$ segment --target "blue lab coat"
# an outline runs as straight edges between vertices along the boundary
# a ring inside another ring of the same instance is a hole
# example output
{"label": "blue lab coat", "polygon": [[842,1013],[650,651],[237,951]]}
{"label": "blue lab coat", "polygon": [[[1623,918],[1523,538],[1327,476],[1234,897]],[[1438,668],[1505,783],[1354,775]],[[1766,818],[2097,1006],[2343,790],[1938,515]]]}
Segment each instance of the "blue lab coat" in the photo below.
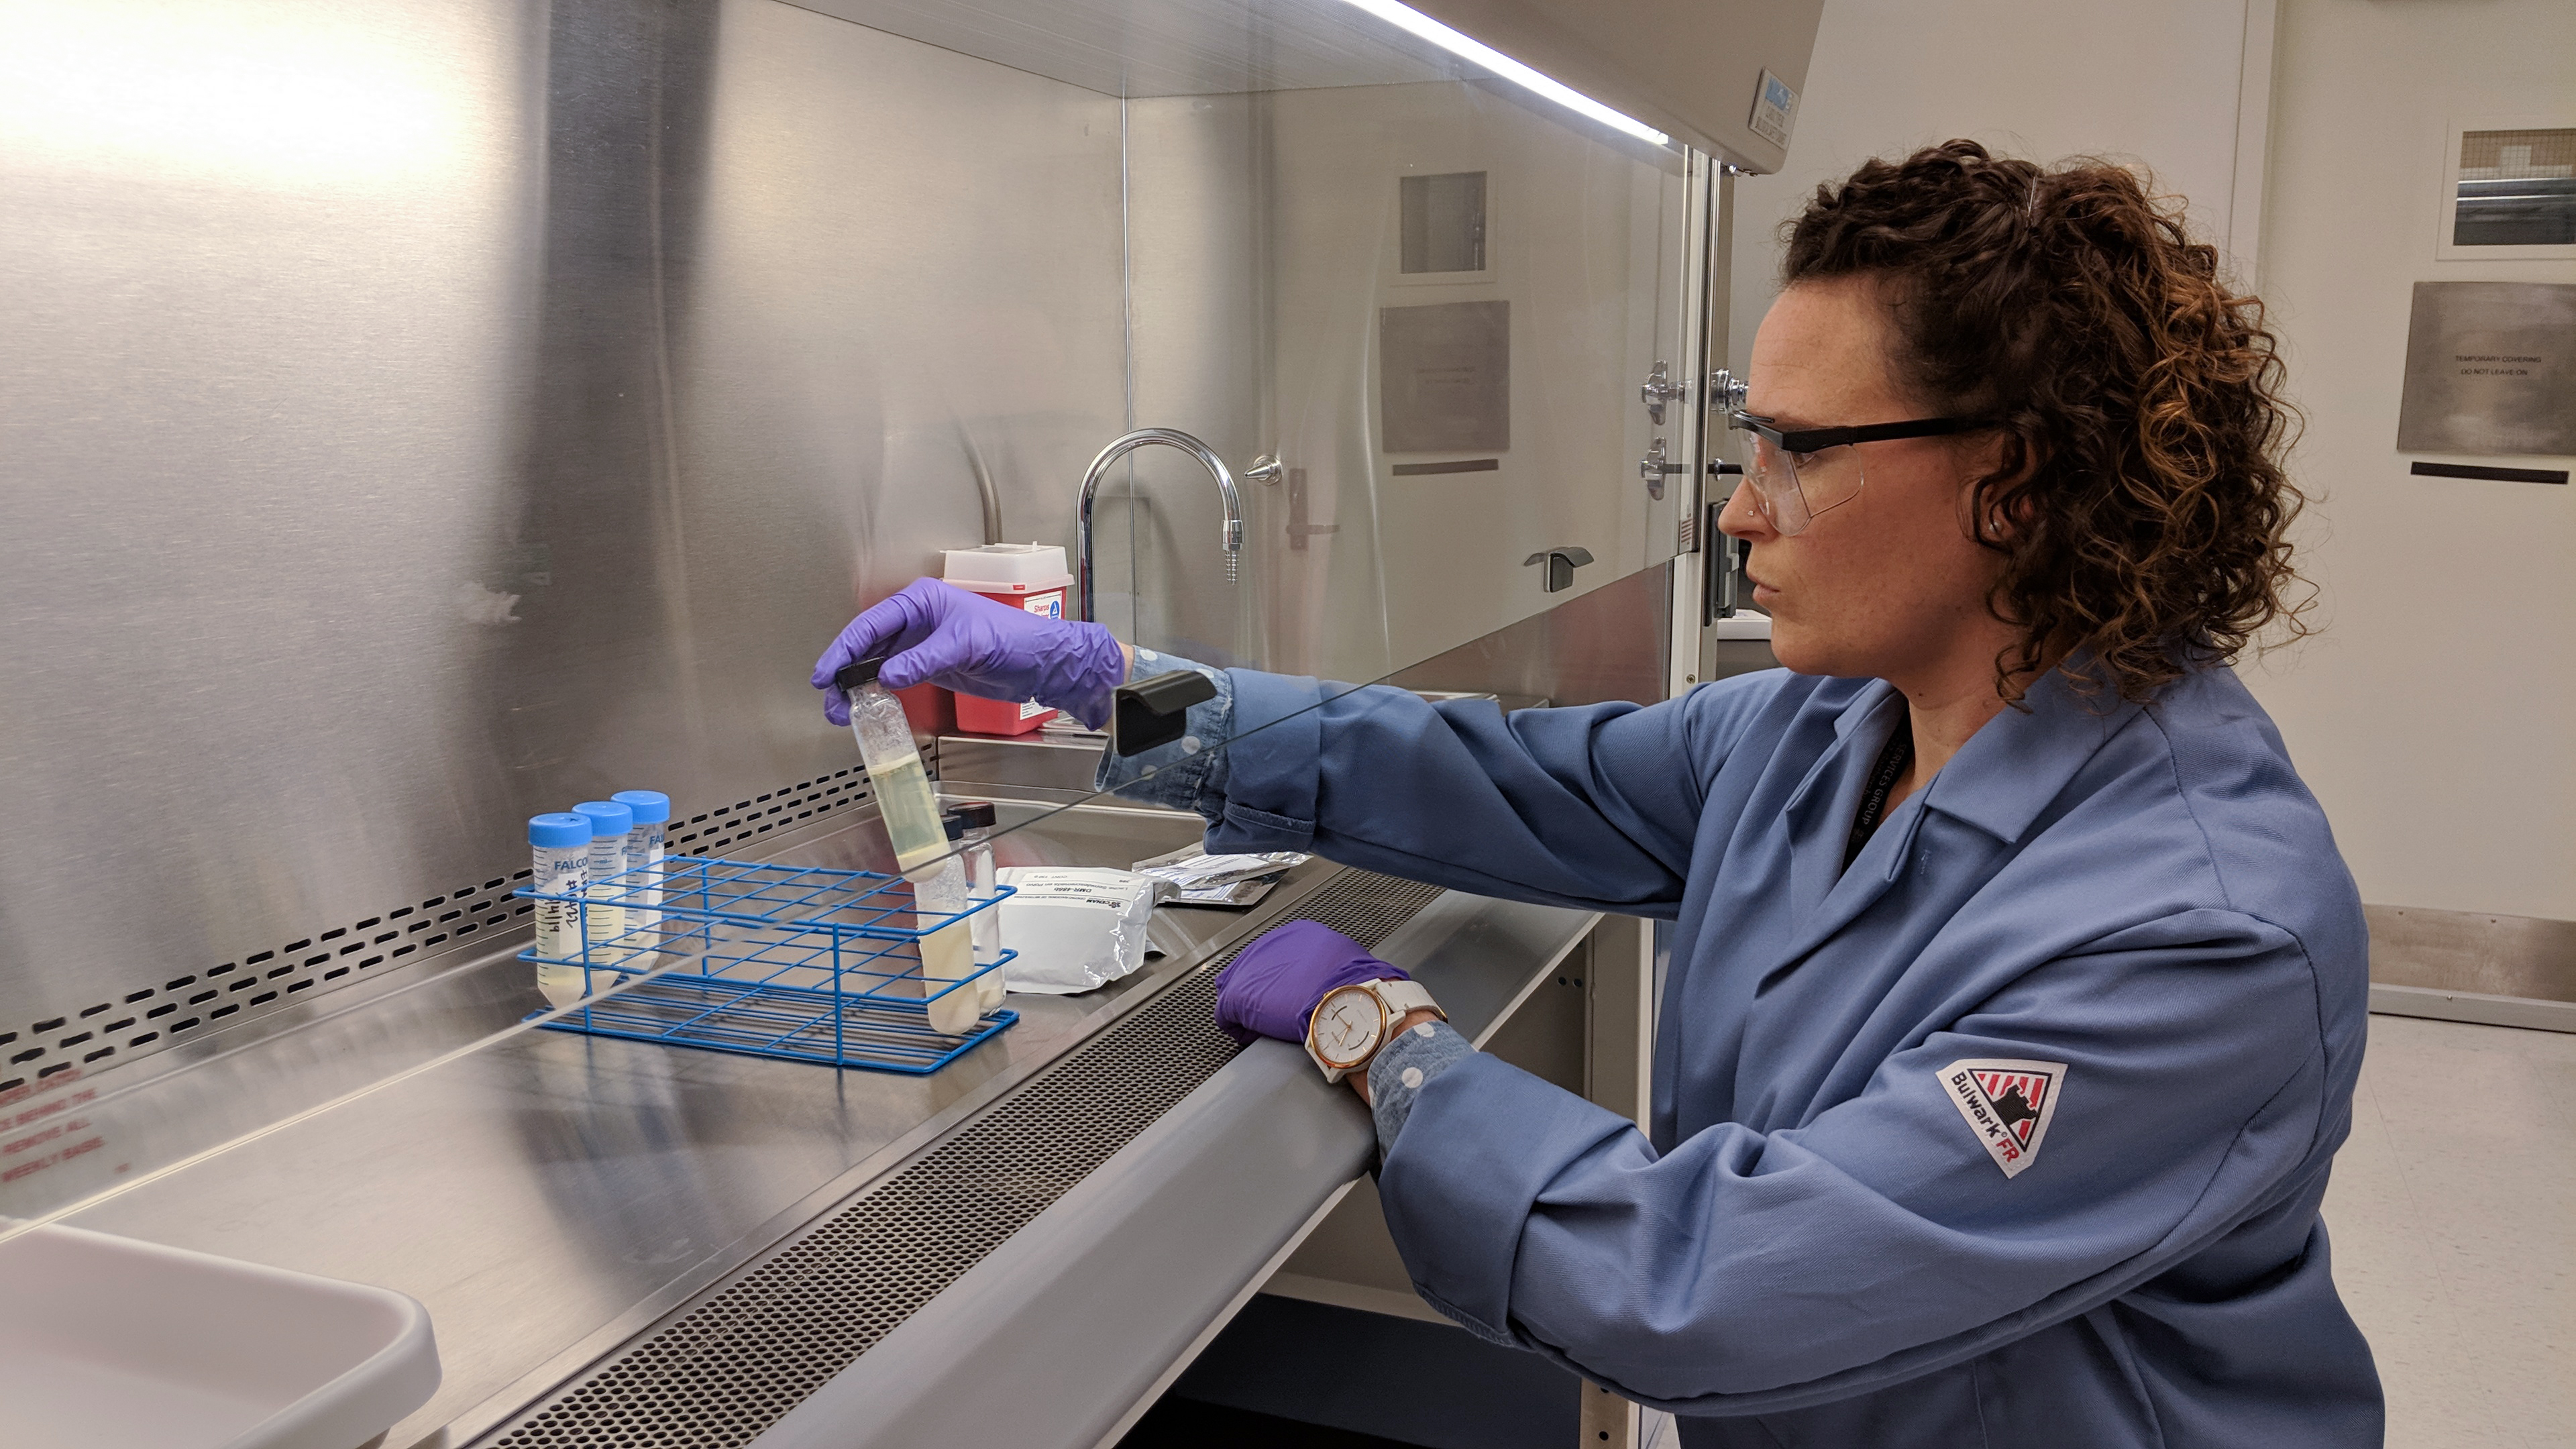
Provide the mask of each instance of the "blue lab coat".
{"label": "blue lab coat", "polygon": [[2378,1445],[2383,1414],[2369,1350],[2335,1294],[2319,1207],[2363,1052],[2367,972],[2362,907],[2324,819],[2263,711],[2225,667],[2197,670],[2144,708],[2082,697],[2052,674],[1893,811],[1847,870],[1843,853],[1870,769],[1905,710],[1886,683],[1762,673],[1702,686],[1668,703],[1519,711],[1371,687],[1312,707],[1340,686],[1237,670],[1205,733],[1231,738],[1185,776],[1218,850],[1295,850],[1468,891],[1676,921],[1657,1034],[1651,1132],[1489,1056],[1472,1055],[1425,1084],[1385,1156],[1380,1187],[1393,1237],[1424,1298],[1473,1330],[1541,1351],[1622,1394],[1682,1414],[1686,1446],[2267,1446]]}

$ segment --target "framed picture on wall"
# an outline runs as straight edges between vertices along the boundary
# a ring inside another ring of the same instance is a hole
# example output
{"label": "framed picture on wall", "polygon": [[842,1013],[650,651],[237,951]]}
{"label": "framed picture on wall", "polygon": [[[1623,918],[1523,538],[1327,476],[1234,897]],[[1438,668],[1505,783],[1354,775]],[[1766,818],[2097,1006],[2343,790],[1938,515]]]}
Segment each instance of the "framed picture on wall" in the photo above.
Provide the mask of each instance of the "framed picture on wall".
{"label": "framed picture on wall", "polygon": [[2449,130],[2437,258],[2444,261],[2576,259],[2576,113],[2552,117],[2517,117],[2454,122]]}

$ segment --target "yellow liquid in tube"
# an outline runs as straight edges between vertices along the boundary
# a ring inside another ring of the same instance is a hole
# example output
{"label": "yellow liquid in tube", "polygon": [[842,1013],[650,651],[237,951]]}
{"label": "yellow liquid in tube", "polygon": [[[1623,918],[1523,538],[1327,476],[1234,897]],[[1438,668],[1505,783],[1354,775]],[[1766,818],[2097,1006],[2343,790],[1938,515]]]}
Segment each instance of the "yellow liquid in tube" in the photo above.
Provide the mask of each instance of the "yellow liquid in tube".
{"label": "yellow liquid in tube", "polygon": [[[963,860],[949,851],[938,805],[898,700],[880,685],[871,682],[849,692],[852,725],[898,864],[914,888],[919,913],[926,918],[963,911],[969,901]],[[943,983],[961,981],[974,972],[970,925],[957,921],[919,941],[925,992],[938,991]],[[971,1031],[983,1012],[978,989],[972,985],[947,990],[927,1004],[933,1029],[953,1035]]]}

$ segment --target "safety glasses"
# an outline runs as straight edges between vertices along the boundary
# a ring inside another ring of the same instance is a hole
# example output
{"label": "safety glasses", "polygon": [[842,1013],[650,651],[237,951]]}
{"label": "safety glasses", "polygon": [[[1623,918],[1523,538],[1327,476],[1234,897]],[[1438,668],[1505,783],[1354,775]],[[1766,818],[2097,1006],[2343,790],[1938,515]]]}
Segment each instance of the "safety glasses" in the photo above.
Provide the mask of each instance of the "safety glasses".
{"label": "safety glasses", "polygon": [[1783,430],[1770,418],[1736,410],[1727,413],[1728,428],[1752,435],[1752,463],[1747,472],[1758,506],[1779,534],[1795,535],[1804,531],[1816,515],[1848,502],[1862,490],[1865,480],[1857,445],[1878,441],[1955,434],[1996,426],[1992,419],[1956,417],[1932,418],[1859,426]]}

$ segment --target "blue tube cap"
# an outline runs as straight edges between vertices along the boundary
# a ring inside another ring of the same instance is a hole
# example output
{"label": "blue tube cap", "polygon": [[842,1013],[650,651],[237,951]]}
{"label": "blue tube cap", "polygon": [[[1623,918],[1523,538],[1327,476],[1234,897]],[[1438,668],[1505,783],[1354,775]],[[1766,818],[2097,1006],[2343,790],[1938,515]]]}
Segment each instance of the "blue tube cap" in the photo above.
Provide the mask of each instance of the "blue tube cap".
{"label": "blue tube cap", "polygon": [[627,805],[611,801],[591,801],[574,805],[573,811],[589,819],[593,837],[624,836],[631,830],[634,816]]}
{"label": "blue tube cap", "polygon": [[612,801],[629,807],[634,824],[667,823],[670,818],[670,798],[665,794],[657,791],[632,790],[617,792],[611,796]]}
{"label": "blue tube cap", "polygon": [[592,822],[588,816],[567,812],[539,814],[530,818],[528,830],[529,844],[541,848],[568,848],[585,846],[592,838]]}

